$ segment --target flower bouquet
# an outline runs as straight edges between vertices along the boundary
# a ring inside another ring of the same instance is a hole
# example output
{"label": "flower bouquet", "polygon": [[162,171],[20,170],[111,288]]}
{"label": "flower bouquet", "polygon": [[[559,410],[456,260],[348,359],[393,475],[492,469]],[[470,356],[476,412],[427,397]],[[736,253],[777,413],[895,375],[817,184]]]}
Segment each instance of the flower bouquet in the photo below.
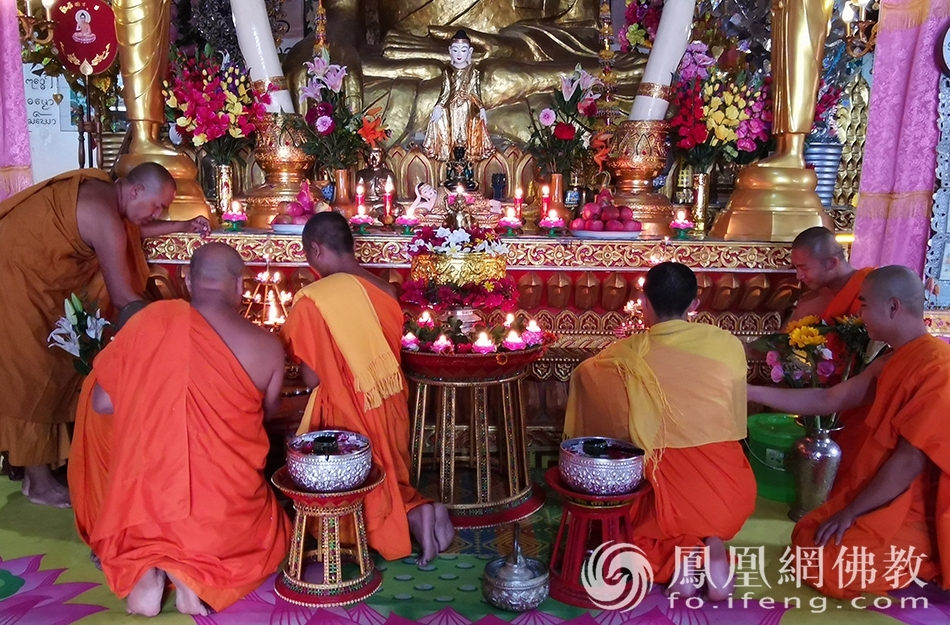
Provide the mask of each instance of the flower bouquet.
{"label": "flower bouquet", "polygon": [[329,54],[325,51],[306,64],[309,80],[301,90],[301,101],[309,101],[305,120],[309,129],[308,138],[303,147],[306,152],[316,157],[320,164],[330,170],[347,170],[355,166],[370,148],[377,147],[390,134],[382,125],[379,107],[355,114],[346,103],[344,79],[347,74],[347,67],[329,63]]}
{"label": "flower bouquet", "polygon": [[597,100],[600,94],[594,93],[593,88],[602,82],[578,66],[572,75],[561,77],[561,89],[554,94],[554,108],[545,108],[536,115],[532,114],[532,131],[526,149],[534,158],[543,176],[569,172],[585,157],[591,137],[593,124],[597,111]]}
{"label": "flower bouquet", "polygon": [[827,82],[823,77],[819,87],[815,111],[815,117],[812,129],[808,137],[808,141],[839,141],[839,127],[836,117],[837,110],[842,100],[843,91],[840,86]]}
{"label": "flower bouquet", "polygon": [[619,29],[618,39],[622,52],[629,52],[640,47],[651,48],[655,39],[663,7],[663,0],[628,0],[625,12],[625,24]]}
{"label": "flower bouquet", "polygon": [[247,69],[232,60],[225,54],[221,59],[209,45],[191,57],[178,50],[171,64],[169,80],[165,82],[166,114],[179,134],[197,149],[206,153],[216,165],[229,165],[235,158],[240,162],[239,152],[252,145],[252,136],[265,113],[264,105],[269,101],[269,95],[257,95],[251,88]]}
{"label": "flower bouquet", "polygon": [[64,309],[66,315],[58,320],[54,329],[47,338],[50,347],[59,347],[74,357],[73,363],[76,370],[83,375],[88,375],[91,371],[94,358],[105,347],[104,330],[111,322],[101,318],[98,307],[94,312],[89,312],[75,293],[65,300]]}

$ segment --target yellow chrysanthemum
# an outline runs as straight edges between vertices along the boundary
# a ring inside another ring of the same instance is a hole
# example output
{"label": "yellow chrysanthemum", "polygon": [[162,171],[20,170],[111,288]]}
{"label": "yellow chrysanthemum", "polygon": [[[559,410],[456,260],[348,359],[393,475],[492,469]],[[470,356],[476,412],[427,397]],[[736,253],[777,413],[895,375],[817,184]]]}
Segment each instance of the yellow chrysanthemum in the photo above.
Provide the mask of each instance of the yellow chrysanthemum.
{"label": "yellow chrysanthemum", "polygon": [[816,315],[809,315],[798,320],[789,322],[786,327],[786,331],[790,333],[792,330],[803,327],[810,326],[814,326],[820,323],[820,318]]}
{"label": "yellow chrysanthemum", "polygon": [[819,346],[825,344],[825,337],[821,335],[817,328],[809,326],[794,329],[789,334],[789,343],[794,346],[803,349],[809,346]]}

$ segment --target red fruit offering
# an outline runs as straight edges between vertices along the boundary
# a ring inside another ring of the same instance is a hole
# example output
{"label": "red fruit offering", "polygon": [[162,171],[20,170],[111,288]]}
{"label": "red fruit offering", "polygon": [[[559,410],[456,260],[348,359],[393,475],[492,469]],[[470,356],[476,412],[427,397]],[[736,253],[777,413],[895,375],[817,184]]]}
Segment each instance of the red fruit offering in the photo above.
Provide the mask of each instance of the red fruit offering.
{"label": "red fruit offering", "polygon": [[580,229],[584,230],[593,230],[593,225],[595,222],[599,223],[599,219],[590,219],[586,220],[583,228]]}
{"label": "red fruit offering", "polygon": [[601,205],[593,202],[588,202],[583,206],[582,212],[587,213],[592,216],[589,217],[585,216],[585,219],[590,219],[600,214],[601,210]]}
{"label": "red fruit offering", "polygon": [[607,222],[614,220],[619,221],[620,217],[620,212],[618,208],[614,206],[607,206],[602,209],[600,216],[602,221]]}
{"label": "red fruit offering", "polygon": [[303,205],[295,201],[291,201],[293,202],[288,202],[286,209],[286,214],[292,217],[299,217],[304,215],[305,211]]}
{"label": "red fruit offering", "polygon": [[292,223],[292,219],[289,215],[283,214],[279,214],[273,219],[272,223],[277,224],[288,224]]}
{"label": "red fruit offering", "polygon": [[634,220],[624,223],[624,230],[628,232],[640,232],[642,229],[642,225],[639,221]]}
{"label": "red fruit offering", "polygon": [[618,220],[611,220],[607,222],[606,221],[605,230],[613,232],[621,232],[625,230],[623,223]]}
{"label": "red fruit offering", "polygon": [[586,225],[585,219],[581,218],[577,218],[572,221],[570,225],[570,229],[575,231],[577,230],[581,230],[585,229],[585,223]]}
{"label": "red fruit offering", "polygon": [[604,222],[599,220],[592,220],[588,222],[589,227],[588,228],[589,230],[598,231],[604,231]]}
{"label": "red fruit offering", "polygon": [[620,220],[623,222],[628,222],[633,220],[633,212],[631,208],[627,206],[623,206],[619,208],[620,214]]}
{"label": "red fruit offering", "polygon": [[305,225],[309,218],[306,216],[302,215],[298,216],[292,217],[292,224],[297,225]]}

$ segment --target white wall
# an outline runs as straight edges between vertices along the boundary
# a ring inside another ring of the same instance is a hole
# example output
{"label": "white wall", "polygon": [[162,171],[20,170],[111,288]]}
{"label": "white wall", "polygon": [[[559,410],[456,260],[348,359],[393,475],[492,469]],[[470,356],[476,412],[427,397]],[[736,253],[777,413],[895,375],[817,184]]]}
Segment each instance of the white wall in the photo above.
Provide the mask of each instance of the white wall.
{"label": "white wall", "polygon": [[[54,79],[47,76],[35,76],[30,66],[23,66],[27,107],[27,115],[30,134],[30,147],[34,182],[41,181],[63,172],[78,168],[78,134],[76,128],[69,123],[69,87],[62,78]],[[52,95],[57,92],[63,95],[62,101],[57,105]]]}

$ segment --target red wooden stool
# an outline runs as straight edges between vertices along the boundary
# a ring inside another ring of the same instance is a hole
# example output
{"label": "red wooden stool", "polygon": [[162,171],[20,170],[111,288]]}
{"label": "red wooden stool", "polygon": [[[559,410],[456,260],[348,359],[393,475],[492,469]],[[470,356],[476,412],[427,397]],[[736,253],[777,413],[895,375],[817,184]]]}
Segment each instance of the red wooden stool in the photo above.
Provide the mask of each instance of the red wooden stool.
{"label": "red wooden stool", "polygon": [[550,596],[558,601],[586,609],[599,609],[581,583],[581,572],[587,559],[589,545],[599,545],[610,541],[631,543],[633,538],[632,525],[629,512],[632,502],[643,493],[643,486],[628,494],[605,496],[591,495],[570,490],[560,477],[558,466],[546,470],[545,477],[548,485],[561,495],[563,506],[561,522],[552,551],[550,571]]}
{"label": "red wooden stool", "polygon": [[[304,492],[292,481],[286,467],[281,467],[272,477],[272,482],[279,490],[292,499],[296,513],[294,528],[288,561],[275,581],[275,593],[293,604],[311,607],[325,607],[349,605],[364,600],[380,588],[382,577],[373,565],[368,546],[363,515],[363,501],[367,494],[379,486],[385,478],[385,473],[375,464],[362,486],[349,491],[329,493]],[[319,530],[317,550],[306,551],[304,545],[308,522],[312,518],[317,520]],[[341,542],[341,522],[346,518],[352,518],[356,533],[356,545],[344,546]],[[323,564],[323,583],[308,582],[304,578],[306,565],[317,560]],[[351,562],[359,567],[355,576],[343,572],[343,562]]]}

